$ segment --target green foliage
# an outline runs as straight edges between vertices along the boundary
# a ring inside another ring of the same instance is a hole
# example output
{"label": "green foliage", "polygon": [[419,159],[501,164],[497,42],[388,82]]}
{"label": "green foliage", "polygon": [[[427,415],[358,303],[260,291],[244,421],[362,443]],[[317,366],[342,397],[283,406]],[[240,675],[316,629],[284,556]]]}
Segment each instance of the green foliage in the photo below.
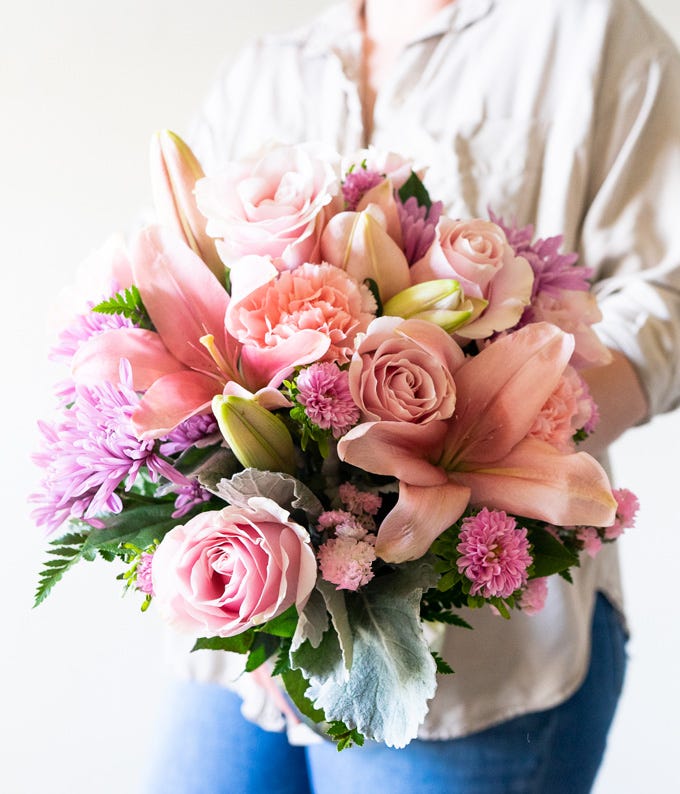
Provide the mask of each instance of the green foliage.
{"label": "green foliage", "polygon": [[235,636],[229,637],[220,637],[198,638],[190,651],[207,650],[220,650],[233,652],[242,654],[248,653],[252,645],[255,635],[255,629],[250,629]]}
{"label": "green foliage", "polygon": [[438,674],[454,674],[454,670],[450,666],[437,652],[433,651],[432,650],[431,654],[435,662]]}
{"label": "green foliage", "polygon": [[331,721],[326,728],[326,734],[336,742],[338,752],[355,745],[359,746],[363,746],[365,740],[363,735],[354,728],[350,728],[341,721]]}
{"label": "green foliage", "polygon": [[296,607],[293,605],[284,612],[269,621],[262,626],[260,631],[282,638],[292,638],[295,632],[298,621],[298,615]]}
{"label": "green foliage", "polygon": [[153,325],[146,309],[143,304],[138,288],[134,284],[132,286],[118,293],[106,300],[93,307],[93,311],[106,314],[118,314],[123,316],[132,321],[137,327],[149,330],[153,330]]}
{"label": "green foliage", "polygon": [[415,172],[412,171],[410,176],[398,191],[399,197],[403,204],[408,198],[415,197],[419,206],[431,207],[432,202],[428,192],[423,183]]}
{"label": "green foliage", "polygon": [[87,544],[89,532],[80,532],[67,534],[49,544],[51,548],[47,549],[48,554],[53,555],[54,559],[47,560],[39,574],[39,582],[35,594],[34,607],[42,603],[47,597],[56,583],[60,580],[66,572],[82,559],[92,560],[97,554]]}
{"label": "green foliage", "polygon": [[260,631],[255,633],[249,652],[245,667],[246,672],[251,672],[258,668],[278,650],[280,646],[280,639],[271,635]]}
{"label": "green foliage", "polygon": [[290,669],[289,671],[282,673],[282,679],[287,693],[298,710],[306,717],[315,723],[322,723],[325,719],[325,713],[320,709],[316,708],[306,694],[309,684],[299,669]]}
{"label": "green foliage", "polygon": [[577,554],[570,550],[559,540],[541,526],[532,522],[528,529],[528,537],[532,547],[534,562],[531,572],[532,578],[546,577],[556,573],[560,573],[579,565],[579,559]]}

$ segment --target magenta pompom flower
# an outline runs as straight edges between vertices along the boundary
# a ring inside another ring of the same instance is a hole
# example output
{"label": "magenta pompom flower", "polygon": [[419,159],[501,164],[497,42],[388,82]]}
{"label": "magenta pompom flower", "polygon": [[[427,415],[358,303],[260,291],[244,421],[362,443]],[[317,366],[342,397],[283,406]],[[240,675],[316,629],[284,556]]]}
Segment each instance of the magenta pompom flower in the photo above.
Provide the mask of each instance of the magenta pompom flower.
{"label": "magenta pompom flower", "polygon": [[140,557],[136,570],[136,586],[138,590],[145,594],[153,596],[152,568],[153,554],[145,552],[143,552]]}
{"label": "magenta pompom flower", "polygon": [[471,595],[481,595],[486,598],[497,597],[506,598],[526,584],[528,568],[532,563],[526,529],[518,528],[515,519],[508,515],[503,511],[493,511],[483,508],[477,515],[465,518],[462,522],[457,549],[461,556],[457,561],[458,570],[472,582]]}
{"label": "magenta pompom flower", "polygon": [[416,197],[410,197],[405,202],[397,201],[397,208],[401,226],[404,253],[409,264],[413,264],[423,257],[435,240],[436,234],[436,228],[443,210],[443,201],[433,202],[429,208],[418,204]]}
{"label": "magenta pompom flower", "polygon": [[349,387],[348,373],[331,362],[316,363],[301,371],[297,379],[298,394],[296,399],[305,407],[305,412],[310,421],[323,429],[330,429],[337,439],[359,421],[360,412],[351,395]]}
{"label": "magenta pompom flower", "polygon": [[342,185],[342,191],[348,210],[355,211],[361,200],[366,193],[385,179],[384,175],[377,171],[360,167],[348,172]]}

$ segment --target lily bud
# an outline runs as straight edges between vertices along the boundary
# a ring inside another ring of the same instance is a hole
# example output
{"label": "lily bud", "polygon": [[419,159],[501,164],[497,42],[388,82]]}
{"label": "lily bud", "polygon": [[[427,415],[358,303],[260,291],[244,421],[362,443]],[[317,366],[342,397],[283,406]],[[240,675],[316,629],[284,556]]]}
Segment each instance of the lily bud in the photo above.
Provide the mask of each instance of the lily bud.
{"label": "lily bud", "polygon": [[401,317],[408,319],[419,319],[434,323],[449,333],[453,333],[482,311],[483,307],[477,304],[483,303],[485,306],[487,301],[465,298],[457,280],[453,279],[436,279],[411,286],[399,292],[384,304],[384,314]]}
{"label": "lily bud", "polygon": [[240,463],[245,467],[268,471],[275,471],[293,474],[296,468],[294,446],[290,433],[281,419],[260,405],[256,400],[232,395],[216,395],[212,402],[212,408],[222,434]]}
{"label": "lily bud", "polygon": [[192,249],[199,256],[222,283],[224,283],[225,267],[217,253],[214,240],[207,235],[205,231],[207,220],[198,209],[194,193],[194,188],[197,181],[204,177],[203,169],[190,148],[180,137],[168,130],[162,130],[153,135],[150,148],[151,180],[154,203],[160,223],[166,226],[181,236]]}

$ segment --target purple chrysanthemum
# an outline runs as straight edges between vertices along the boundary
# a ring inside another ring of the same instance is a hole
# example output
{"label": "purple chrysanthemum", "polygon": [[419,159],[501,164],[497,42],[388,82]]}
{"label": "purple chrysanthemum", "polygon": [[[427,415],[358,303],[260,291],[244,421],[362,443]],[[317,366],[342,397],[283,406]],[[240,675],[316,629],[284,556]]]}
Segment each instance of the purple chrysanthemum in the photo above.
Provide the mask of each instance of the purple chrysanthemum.
{"label": "purple chrysanthemum", "polygon": [[432,203],[429,208],[418,204],[417,199],[411,195],[405,202],[397,201],[397,209],[401,225],[402,237],[402,246],[408,263],[413,264],[424,256],[436,238],[436,228],[443,210],[443,202],[439,201]]}
{"label": "purple chrysanthemum", "polygon": [[384,175],[376,171],[361,167],[359,167],[347,173],[342,185],[342,191],[348,210],[355,211],[364,195],[371,189],[379,184],[385,179]]}
{"label": "purple chrysanthemum", "polygon": [[521,227],[506,224],[503,219],[490,212],[490,219],[502,228],[516,255],[521,256],[528,261],[534,273],[532,300],[542,291],[557,297],[562,290],[577,290],[586,291],[590,289],[589,280],[592,274],[592,269],[576,265],[578,258],[577,253],[560,253],[564,237],[560,235],[533,241],[534,229],[533,224]]}
{"label": "purple chrysanthemum", "polygon": [[323,429],[330,429],[336,438],[349,430],[359,420],[360,412],[351,395],[349,387],[348,373],[331,362],[316,363],[301,371],[297,379],[298,394],[297,399],[303,405],[309,420]]}
{"label": "purple chrysanthemum", "polygon": [[462,523],[457,549],[461,556],[457,561],[458,570],[472,582],[471,594],[486,597],[497,597],[506,598],[527,582],[527,570],[532,561],[526,529],[519,529],[514,518],[509,516],[503,511],[493,511],[483,508],[477,515],[465,518]]}
{"label": "purple chrysanthemum", "polygon": [[189,448],[206,446],[221,439],[217,423],[213,413],[193,416],[184,421],[170,432],[162,441],[159,450],[162,455],[168,456],[183,452]]}
{"label": "purple chrysanthemum", "polygon": [[37,504],[34,514],[37,524],[45,527],[48,534],[56,531],[70,518],[86,519],[97,526],[96,515],[107,512],[116,513],[122,511],[122,501],[116,491],[123,482],[130,488],[144,466],[153,482],[161,475],[170,479],[176,476],[175,470],[156,453],[154,440],[138,440],[131,422],[131,414],[141,398],[133,389],[129,362],[121,361],[120,384],[105,383],[95,386],[76,385],[73,404],[64,409],[60,419],[55,424],[40,423],[43,439],[43,448],[33,456],[35,462],[45,470],[41,491],[31,496],[31,501]]}

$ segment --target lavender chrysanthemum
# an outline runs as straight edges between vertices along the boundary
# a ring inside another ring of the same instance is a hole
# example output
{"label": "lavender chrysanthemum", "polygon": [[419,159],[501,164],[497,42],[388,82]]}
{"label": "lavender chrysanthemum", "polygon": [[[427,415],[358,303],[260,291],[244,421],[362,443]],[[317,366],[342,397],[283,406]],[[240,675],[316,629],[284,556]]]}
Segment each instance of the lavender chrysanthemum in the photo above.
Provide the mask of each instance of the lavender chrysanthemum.
{"label": "lavender chrysanthemum", "polygon": [[206,446],[222,438],[215,438],[220,433],[215,416],[211,413],[193,416],[184,421],[170,432],[167,437],[162,440],[159,450],[161,454],[167,456],[180,453],[190,448]]}
{"label": "lavender chrysanthemum", "polygon": [[483,508],[478,514],[463,520],[457,549],[461,555],[457,562],[458,571],[463,574],[473,583],[470,591],[472,595],[480,594],[485,597],[497,597],[506,598],[527,582],[527,570],[532,561],[526,529],[518,529],[515,520],[502,511],[493,511]]}
{"label": "lavender chrysanthemum", "polygon": [[515,224],[509,225],[490,211],[490,219],[503,229],[510,245],[517,256],[521,256],[528,261],[534,273],[532,300],[542,291],[558,297],[562,290],[577,290],[586,291],[590,289],[589,279],[593,273],[591,269],[576,265],[578,258],[577,253],[560,253],[563,239],[561,235],[533,241],[534,229],[533,225],[519,227]]}
{"label": "lavender chrysanthemum", "polygon": [[[131,422],[131,414],[141,398],[133,389],[129,362],[121,361],[120,384],[105,383],[90,387],[77,384],[72,405],[64,409],[60,420],[51,425],[43,422],[39,425],[43,435],[43,449],[33,456],[35,462],[45,470],[41,491],[31,496],[31,501],[37,504],[34,514],[37,524],[45,527],[48,534],[56,531],[70,518],[90,520],[102,513],[119,513],[123,506],[116,489],[124,482],[129,490],[144,466],[153,482],[163,475],[169,479],[176,477],[176,471],[156,453],[154,440],[138,440]],[[97,525],[96,519],[90,522]]]}
{"label": "lavender chrysanthemum", "polygon": [[342,191],[348,210],[355,211],[364,195],[371,189],[379,184],[385,179],[384,175],[376,171],[360,167],[347,173],[342,185]]}
{"label": "lavender chrysanthemum", "polygon": [[309,419],[323,429],[330,429],[336,438],[349,430],[359,420],[360,412],[351,395],[349,387],[348,373],[331,362],[314,363],[300,373],[297,379],[297,385],[299,392],[297,399],[302,404]]}
{"label": "lavender chrysanthemum", "polygon": [[404,253],[409,264],[413,264],[424,256],[436,238],[436,228],[443,210],[443,202],[439,201],[432,203],[430,207],[419,205],[415,197],[411,196],[405,202],[397,201],[397,208],[401,226]]}

